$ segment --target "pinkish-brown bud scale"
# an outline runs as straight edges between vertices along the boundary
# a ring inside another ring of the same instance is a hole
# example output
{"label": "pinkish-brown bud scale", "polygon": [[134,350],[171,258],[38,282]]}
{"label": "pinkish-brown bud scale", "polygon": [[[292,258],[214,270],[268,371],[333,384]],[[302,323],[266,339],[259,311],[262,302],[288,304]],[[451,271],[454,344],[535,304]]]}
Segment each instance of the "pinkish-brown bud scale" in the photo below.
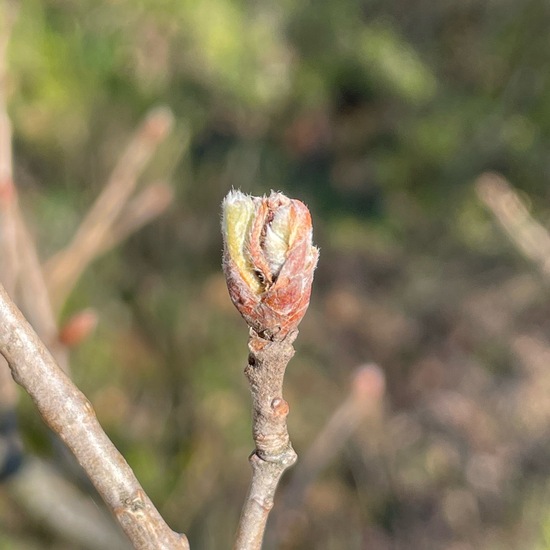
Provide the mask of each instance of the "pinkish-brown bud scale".
{"label": "pinkish-brown bud scale", "polygon": [[309,304],[313,274],[318,258],[318,249],[312,245],[312,230],[311,217],[307,208],[301,201],[288,198],[280,193],[272,192],[269,197],[250,197],[238,191],[231,191],[223,201],[222,231],[224,240],[224,257],[223,266],[231,299],[251,328],[262,337],[273,340],[281,340],[299,324]]}

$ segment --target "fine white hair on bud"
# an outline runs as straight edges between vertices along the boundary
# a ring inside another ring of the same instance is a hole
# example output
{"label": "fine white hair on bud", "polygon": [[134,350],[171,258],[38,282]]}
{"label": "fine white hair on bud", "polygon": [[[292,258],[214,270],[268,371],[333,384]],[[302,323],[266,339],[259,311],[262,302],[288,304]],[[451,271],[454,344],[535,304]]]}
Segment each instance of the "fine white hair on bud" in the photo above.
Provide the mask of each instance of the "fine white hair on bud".
{"label": "fine white hair on bud", "polygon": [[272,192],[268,197],[253,197],[232,189],[222,203],[222,231],[224,242],[224,269],[231,298],[249,325],[258,332],[273,338],[277,335],[282,338],[299,323],[307,308],[313,275],[319,252],[312,244],[311,218],[308,209],[301,201],[288,198],[281,193]]}
{"label": "fine white hair on bud", "polygon": [[247,241],[248,241],[252,223],[256,213],[256,205],[253,197],[245,194],[238,190],[231,190],[225,198],[222,204],[222,232],[224,239],[224,246],[228,254],[233,260],[242,278],[252,287],[256,290],[260,290],[260,284],[255,273],[250,256],[247,252]]}
{"label": "fine white hair on bud", "polygon": [[290,205],[279,207],[274,213],[272,221],[266,225],[263,245],[263,249],[271,272],[274,277],[278,275],[285,261],[288,250],[290,233]]}

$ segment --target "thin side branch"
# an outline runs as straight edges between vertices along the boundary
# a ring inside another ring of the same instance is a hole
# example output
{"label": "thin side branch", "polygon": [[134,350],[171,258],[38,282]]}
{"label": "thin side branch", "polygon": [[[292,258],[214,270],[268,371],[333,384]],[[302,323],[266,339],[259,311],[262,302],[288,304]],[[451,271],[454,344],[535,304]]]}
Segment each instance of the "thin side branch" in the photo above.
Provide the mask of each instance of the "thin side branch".
{"label": "thin side branch", "polygon": [[[15,17],[12,6],[4,2],[0,7],[0,279],[6,287],[7,291],[13,296],[19,271],[19,258],[17,250],[16,198],[13,181],[12,150],[12,132],[11,123],[7,111],[7,53],[13,24]],[[17,401],[16,388],[9,374],[9,370],[3,359],[0,359],[0,400],[2,412],[14,407]]]}
{"label": "thin side branch", "polygon": [[268,540],[288,540],[299,517],[308,489],[342,450],[356,430],[368,418],[380,422],[383,414],[383,400],[385,389],[385,377],[381,367],[371,363],[360,367],[355,371],[349,393],[344,400],[333,412],[295,470],[281,497],[281,504],[278,508],[268,535]]}
{"label": "thin side branch", "polygon": [[61,344],[58,338],[58,327],[55,314],[46,283],[43,270],[39,259],[36,244],[27,227],[19,209],[15,213],[17,224],[17,242],[21,265],[19,276],[19,288],[20,302],[18,302],[34,329],[53,355],[57,363],[66,373],[70,372],[69,358],[67,348]]}
{"label": "thin side branch", "polygon": [[6,111],[2,96],[2,91],[0,86],[0,252],[2,260],[0,264],[0,279],[5,281],[11,293],[14,290],[19,269],[19,260],[16,245],[16,238],[17,226],[15,217],[16,203],[16,197],[13,183],[12,166],[11,135],[11,124]]}
{"label": "thin side branch", "polygon": [[146,187],[129,202],[121,213],[119,218],[115,221],[98,249],[98,255],[102,254],[113,248],[122,242],[132,234],[159,216],[169,207],[173,200],[174,194],[172,187],[164,183],[152,183]]}
{"label": "thin side branch", "polygon": [[296,462],[297,456],[291,444],[288,432],[286,419],[289,411],[289,406],[283,398],[283,379],[287,364],[294,354],[293,343],[298,333],[297,330],[292,332],[282,341],[271,341],[263,339],[251,329],[249,344],[250,355],[245,373],[250,385],[253,403],[253,436],[256,448],[249,459],[252,467],[252,480],[239,523],[234,550],[260,550],[268,517],[273,505],[275,492],[283,473]]}
{"label": "thin side branch", "polygon": [[37,525],[47,525],[49,530],[76,547],[92,550],[130,550],[133,546],[112,521],[108,514],[90,498],[85,499],[75,485],[66,480],[55,468],[43,461],[31,456],[26,456],[20,475],[7,479],[10,492],[18,501],[26,504],[25,511]]}
{"label": "thin side branch", "polygon": [[478,178],[475,184],[476,193],[480,199],[491,212],[508,235],[511,241],[524,256],[536,264],[542,274],[546,277],[550,277],[550,234],[547,229],[532,217],[525,202],[518,193],[504,177],[496,173],[485,173]]}
{"label": "thin side branch", "polygon": [[[0,467],[0,474],[10,494],[29,516],[34,518],[43,526],[78,545],[90,549],[107,548],[118,549],[129,545],[90,498],[86,498],[75,488],[64,490],[71,486],[58,475],[54,475],[44,462],[24,452],[17,427],[15,409],[18,398],[17,388],[5,359],[0,354],[0,445],[3,451]],[[34,242],[27,230],[19,208],[13,173],[12,144],[12,128],[7,109],[8,87],[8,75],[7,52],[11,33],[18,9],[18,3],[2,0],[0,7],[0,280],[11,297],[19,296],[29,318],[62,367],[68,370],[67,351],[57,340],[57,328],[38,259]],[[69,521],[66,514],[60,513],[61,509],[72,512],[73,517]],[[75,515],[79,515],[79,521],[73,521]]]}
{"label": "thin side branch", "polygon": [[58,435],[75,456],[104,500],[119,522],[136,549],[190,550],[186,537],[172,531],[167,525],[142,488],[128,464],[103,431],[88,400],[57,365],[49,352],[5,292],[4,288],[0,286],[0,325],[3,329],[0,333],[0,352],[8,362],[15,381],[28,392],[48,426]]}
{"label": "thin side branch", "polygon": [[57,310],[62,305],[86,268],[104,249],[104,243],[108,241],[112,228],[136,187],[138,178],[160,143],[168,134],[172,126],[173,116],[169,109],[162,107],[150,111],[121,156],[105,187],[79,227],[70,243],[46,263],[46,274],[51,297]]}
{"label": "thin side branch", "polygon": [[[15,297],[17,282],[21,292],[22,302],[31,322],[48,346],[54,346],[57,336],[57,327],[34,242],[29,234],[19,208],[13,174],[12,145],[12,129],[7,110],[7,52],[11,31],[15,18],[15,6],[5,1],[0,12],[0,259],[0,280],[10,296]],[[56,358],[64,369],[68,369],[68,361],[65,353],[60,349]]]}

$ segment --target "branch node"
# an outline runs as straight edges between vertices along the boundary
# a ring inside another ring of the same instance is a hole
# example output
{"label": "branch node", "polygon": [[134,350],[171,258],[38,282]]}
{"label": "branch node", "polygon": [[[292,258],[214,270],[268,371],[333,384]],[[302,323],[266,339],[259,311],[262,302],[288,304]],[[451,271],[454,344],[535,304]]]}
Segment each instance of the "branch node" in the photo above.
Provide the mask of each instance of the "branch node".
{"label": "branch node", "polygon": [[142,510],[146,507],[145,498],[144,492],[142,490],[138,490],[135,494],[123,500],[124,505],[130,508],[134,512],[138,512],[136,511]]}
{"label": "branch node", "polygon": [[286,417],[289,413],[289,405],[282,397],[277,397],[272,400],[271,405],[273,412],[276,416]]}

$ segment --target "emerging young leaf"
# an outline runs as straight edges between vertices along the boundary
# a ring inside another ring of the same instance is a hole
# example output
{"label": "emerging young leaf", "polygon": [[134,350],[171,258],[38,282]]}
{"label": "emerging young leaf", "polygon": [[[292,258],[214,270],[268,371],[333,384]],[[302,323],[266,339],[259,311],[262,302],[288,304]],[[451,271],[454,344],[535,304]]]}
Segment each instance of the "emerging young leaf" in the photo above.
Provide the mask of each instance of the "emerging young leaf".
{"label": "emerging young leaf", "polygon": [[272,340],[281,340],[299,324],[309,304],[313,274],[318,258],[318,249],[312,245],[312,225],[309,210],[301,201],[288,198],[280,193],[273,192],[267,197],[254,197],[232,190],[223,201],[222,231],[224,242],[224,255],[223,266],[231,299],[250,327],[263,337]]}

